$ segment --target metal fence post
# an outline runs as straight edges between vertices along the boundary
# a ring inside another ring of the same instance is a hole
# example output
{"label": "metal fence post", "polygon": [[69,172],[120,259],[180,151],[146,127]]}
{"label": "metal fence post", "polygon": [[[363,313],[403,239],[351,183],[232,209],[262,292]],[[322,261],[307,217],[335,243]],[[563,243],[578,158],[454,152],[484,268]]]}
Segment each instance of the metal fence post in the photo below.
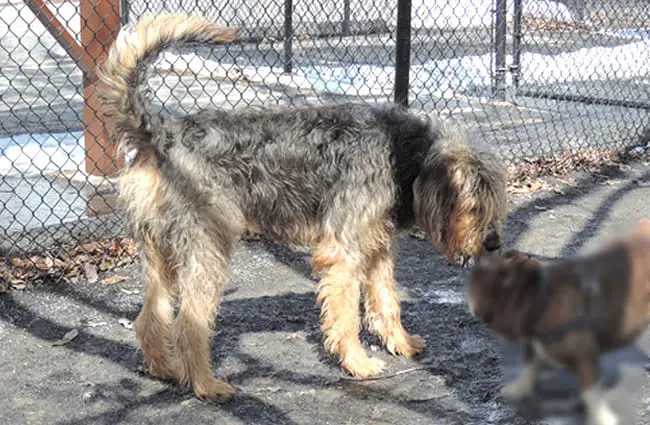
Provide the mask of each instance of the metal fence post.
{"label": "metal fence post", "polygon": [[494,39],[495,47],[495,68],[493,94],[497,99],[502,100],[506,99],[506,49],[506,41],[507,29],[506,25],[507,13],[507,0],[495,0],[495,35]]}
{"label": "metal fence post", "polygon": [[514,11],[513,22],[513,35],[512,48],[513,62],[510,68],[513,80],[513,87],[516,93],[519,87],[519,82],[521,74],[521,51],[522,29],[522,23],[523,7],[522,0],[513,0]]}
{"label": "metal fence post", "polygon": [[121,23],[122,27],[128,24],[129,20],[129,0],[120,0]]}
{"label": "metal fence post", "polygon": [[285,0],[284,3],[284,70],[285,73],[292,73],[292,52],[293,30],[292,18],[293,10],[293,0]]}
{"label": "metal fence post", "polygon": [[398,0],[397,13],[396,45],[395,68],[394,97],[395,102],[408,107],[409,83],[410,60],[411,42],[411,0]]}
{"label": "metal fence post", "polygon": [[350,1],[352,0],[343,0],[343,16],[342,31],[343,35],[349,35],[350,33],[350,24],[351,6]]}

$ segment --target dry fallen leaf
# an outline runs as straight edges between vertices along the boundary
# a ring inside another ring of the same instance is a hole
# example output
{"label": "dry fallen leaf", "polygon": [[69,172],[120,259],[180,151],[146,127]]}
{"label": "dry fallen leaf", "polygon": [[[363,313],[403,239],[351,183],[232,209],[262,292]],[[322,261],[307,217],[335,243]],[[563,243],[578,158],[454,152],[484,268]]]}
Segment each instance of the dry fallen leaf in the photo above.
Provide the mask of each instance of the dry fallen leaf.
{"label": "dry fallen leaf", "polygon": [[26,284],[22,281],[17,279],[13,279],[11,282],[11,285],[13,289],[20,290],[24,290],[26,286]]}
{"label": "dry fallen leaf", "polygon": [[99,244],[96,242],[90,242],[82,245],[81,244],[81,249],[86,252],[89,253],[96,251],[100,249]]}
{"label": "dry fallen leaf", "polygon": [[79,331],[75,328],[73,328],[73,329],[69,331],[60,339],[52,343],[53,346],[58,346],[67,345],[79,335]]}
{"label": "dry fallen leaf", "polygon": [[98,281],[98,275],[97,270],[94,264],[90,263],[84,263],[83,267],[84,271],[84,274],[89,283],[93,283]]}
{"label": "dry fallen leaf", "polygon": [[116,275],[118,276],[114,276],[106,278],[100,281],[100,284],[105,285],[111,285],[119,283],[123,281],[128,280],[128,277],[124,276],[122,276]]}
{"label": "dry fallen leaf", "polygon": [[51,258],[47,257],[41,257],[36,260],[35,263],[36,268],[43,271],[47,271],[51,269],[54,265],[54,261]]}
{"label": "dry fallen leaf", "polygon": [[130,290],[121,288],[120,291],[128,295],[134,295],[139,293],[139,291],[137,290]]}
{"label": "dry fallen leaf", "polygon": [[533,181],[529,186],[529,191],[533,193],[539,190],[542,186],[538,181]]}
{"label": "dry fallen leaf", "polygon": [[107,325],[107,323],[102,321],[103,322],[90,322],[85,320],[81,320],[83,321],[80,321],[81,326],[85,327],[89,327],[93,328],[96,327],[103,326]]}
{"label": "dry fallen leaf", "polygon": [[120,318],[119,320],[118,318],[118,323],[119,323],[128,329],[133,329],[133,323],[129,320],[125,318]]}
{"label": "dry fallen leaf", "polygon": [[295,339],[304,339],[304,336],[301,335],[297,333],[293,333],[289,335],[284,339],[287,341],[291,341]]}
{"label": "dry fallen leaf", "polygon": [[109,258],[106,258],[102,260],[99,265],[99,270],[102,271],[106,271],[110,269],[115,265],[115,261],[114,260]]}

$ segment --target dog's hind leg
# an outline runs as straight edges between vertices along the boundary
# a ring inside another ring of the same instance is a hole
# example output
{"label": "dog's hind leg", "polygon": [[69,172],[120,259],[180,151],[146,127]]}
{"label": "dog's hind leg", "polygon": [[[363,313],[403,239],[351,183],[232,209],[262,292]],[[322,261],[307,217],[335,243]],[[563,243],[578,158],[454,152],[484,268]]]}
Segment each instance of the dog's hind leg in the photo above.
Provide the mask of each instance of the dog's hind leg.
{"label": "dog's hind leg", "polygon": [[348,255],[344,246],[332,235],[326,235],[315,248],[313,259],[314,273],[323,273],[318,286],[318,295],[317,300],[321,307],[321,329],[323,333],[325,349],[329,353],[338,356],[342,367],[354,376],[361,377],[366,377],[378,374],[384,369],[384,362],[376,358],[369,358],[362,347],[359,337],[361,325],[359,312],[360,304],[360,282],[362,275],[362,266],[359,262],[359,256]]}
{"label": "dog's hind leg", "polygon": [[150,234],[144,234],[141,249],[142,264],[146,288],[143,307],[134,324],[137,338],[144,355],[144,360],[148,373],[155,377],[166,380],[176,377],[171,363],[170,332],[173,319],[174,307],[174,277],[171,272],[169,259],[163,254],[159,245]]}
{"label": "dog's hind leg", "polygon": [[179,280],[179,310],[172,327],[172,342],[177,378],[181,384],[190,384],[198,398],[214,401],[228,397],[234,393],[234,388],[224,381],[215,378],[213,374],[210,345],[215,318],[223,288],[226,283],[231,254],[237,235],[227,232],[228,226],[215,226],[221,229],[213,232],[199,226],[194,221],[183,236],[184,243],[181,264],[178,270]]}
{"label": "dog's hind leg", "polygon": [[416,335],[410,336],[404,328],[401,321],[400,304],[394,278],[394,261],[396,241],[395,236],[388,225],[379,225],[371,231],[370,236],[365,238],[363,247],[367,260],[366,275],[362,285],[364,299],[365,319],[366,326],[369,331],[380,338],[382,342],[392,354],[410,357],[422,351],[425,345],[424,339]]}

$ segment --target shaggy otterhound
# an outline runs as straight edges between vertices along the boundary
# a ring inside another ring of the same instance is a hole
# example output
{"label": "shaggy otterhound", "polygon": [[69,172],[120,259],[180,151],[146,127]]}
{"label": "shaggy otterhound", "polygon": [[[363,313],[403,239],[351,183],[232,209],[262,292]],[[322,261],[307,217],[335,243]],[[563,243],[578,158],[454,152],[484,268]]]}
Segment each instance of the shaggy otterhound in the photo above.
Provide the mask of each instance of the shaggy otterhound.
{"label": "shaggy otterhound", "polygon": [[[391,353],[412,356],[425,348],[422,338],[409,335],[402,325],[393,275],[396,231],[418,223],[448,258],[471,258],[500,248],[506,209],[504,168],[491,154],[471,149],[463,133],[433,120],[414,117],[398,106],[339,105],[292,108],[247,108],[231,111],[211,109],[180,117],[164,118],[150,112],[145,86],[148,65],[162,49],[176,42],[228,43],[234,40],[237,32],[202,18],[166,14],[144,18],[132,28],[123,30],[110,51],[101,74],[103,103],[110,135],[122,149],[136,149],[136,156],[123,173],[119,187],[135,237],[141,247],[146,284],[144,305],[135,326],[149,373],[191,385],[199,397],[213,399],[233,393],[230,385],[213,377],[209,346],[214,317],[227,276],[232,249],[245,230],[252,230],[276,241],[314,246],[313,269],[322,275],[317,289],[321,312],[321,327],[327,352],[337,355],[344,370],[361,377],[378,374],[384,366],[381,360],[367,356],[358,338],[360,327],[359,302],[363,294],[366,327],[378,337]],[[178,297],[178,314],[173,315]]]}

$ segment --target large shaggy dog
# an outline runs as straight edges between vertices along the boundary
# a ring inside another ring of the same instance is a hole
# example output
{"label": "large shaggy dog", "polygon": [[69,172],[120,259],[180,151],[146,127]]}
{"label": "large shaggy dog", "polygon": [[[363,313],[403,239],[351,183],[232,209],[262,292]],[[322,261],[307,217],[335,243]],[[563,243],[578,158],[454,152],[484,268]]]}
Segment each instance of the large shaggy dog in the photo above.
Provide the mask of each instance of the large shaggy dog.
{"label": "large shaggy dog", "polygon": [[523,343],[525,348],[525,368],[517,380],[501,389],[506,400],[520,401],[532,394],[539,376],[546,367],[566,367],[578,376],[583,400],[595,425],[615,425],[621,422],[601,396],[599,361],[601,354],[633,343],[647,327],[650,296],[650,221],[643,220],[636,231],[611,243],[588,255],[578,256],[554,263],[544,264],[526,254],[512,250],[473,269],[467,287],[470,311],[486,323],[495,332],[511,341]]}
{"label": "large shaggy dog", "polygon": [[146,286],[144,305],[135,326],[149,373],[192,385],[198,397],[213,399],[231,394],[233,387],[213,377],[209,346],[214,317],[227,276],[233,246],[245,231],[251,230],[276,241],[310,245],[314,248],[313,267],[321,276],[317,291],[322,310],[321,327],[327,352],[338,355],[343,368],[360,378],[380,373],[384,363],[365,354],[358,335],[361,325],[359,304],[363,294],[366,327],[381,339],[390,352],[412,357],[426,345],[420,337],[409,335],[402,325],[393,275],[396,232],[417,222],[449,259],[476,257],[500,247],[506,211],[504,167],[490,154],[471,149],[464,134],[437,121],[421,119],[396,106],[339,105],[292,108],[247,108],[231,111],[212,109],[177,118],[165,118],[151,114],[144,84],[149,64],[162,49],[176,42],[228,43],[234,40],[236,32],[199,17],[165,14],[142,19],[135,27],[124,29],[112,47],[101,73],[103,102],[109,134],[121,148],[138,152],[123,174],[119,187],[135,237],[141,247]]}

